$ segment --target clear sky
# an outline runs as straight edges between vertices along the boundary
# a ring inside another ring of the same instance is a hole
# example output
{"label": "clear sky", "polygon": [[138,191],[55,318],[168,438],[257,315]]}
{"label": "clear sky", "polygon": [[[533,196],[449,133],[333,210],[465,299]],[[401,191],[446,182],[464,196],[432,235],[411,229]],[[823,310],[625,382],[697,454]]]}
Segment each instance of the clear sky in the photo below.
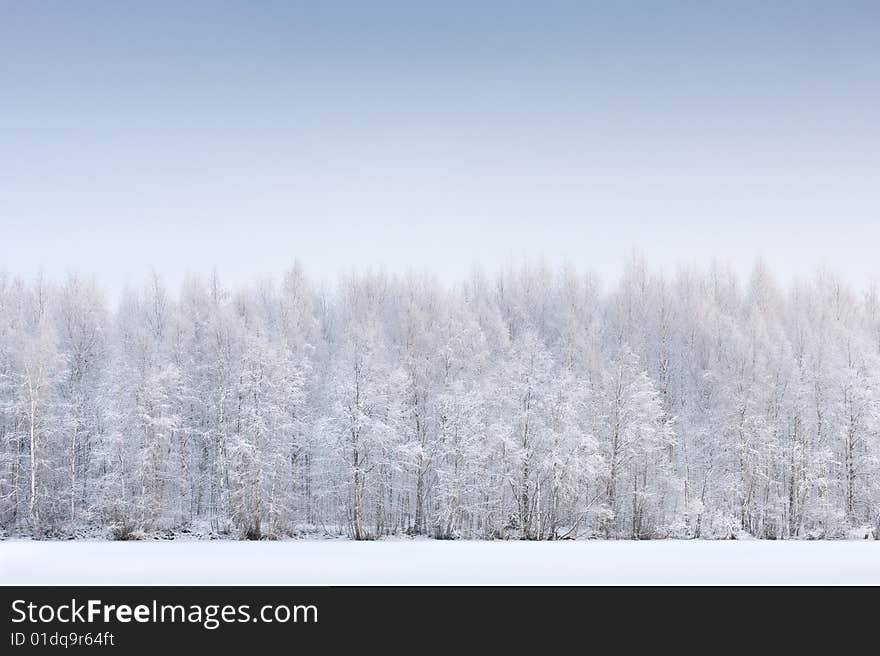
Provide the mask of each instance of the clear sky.
{"label": "clear sky", "polygon": [[141,281],[153,266],[174,286],[189,271],[206,273],[215,265],[230,284],[279,273],[297,257],[314,277],[333,279],[348,268],[428,269],[448,280],[465,277],[475,262],[490,270],[523,257],[560,258],[612,278],[634,250],[661,267],[723,259],[746,271],[759,254],[784,278],[825,264],[860,286],[880,273],[880,2],[453,2],[57,2],[0,0],[0,268],[28,276],[39,269],[58,277],[71,270],[94,274],[113,294],[128,280]]}

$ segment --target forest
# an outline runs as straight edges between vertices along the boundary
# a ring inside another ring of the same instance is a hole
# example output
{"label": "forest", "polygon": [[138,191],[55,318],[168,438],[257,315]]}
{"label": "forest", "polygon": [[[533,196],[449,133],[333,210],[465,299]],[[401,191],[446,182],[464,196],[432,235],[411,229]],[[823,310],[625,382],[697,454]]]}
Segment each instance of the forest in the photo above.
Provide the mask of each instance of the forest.
{"label": "forest", "polygon": [[0,537],[137,539],[184,533],[234,539],[419,536],[441,539],[814,539],[880,537],[880,289],[857,290],[826,269],[781,286],[762,261],[746,277],[721,264],[662,272],[635,256],[612,285],[574,267],[528,261],[489,275],[479,270],[451,285],[427,273],[352,272],[332,284],[312,282],[298,264],[277,279],[228,289],[217,274],[188,277],[178,290],[168,291],[160,275],[109,300],[94,280],[73,273],[58,281],[0,273]]}

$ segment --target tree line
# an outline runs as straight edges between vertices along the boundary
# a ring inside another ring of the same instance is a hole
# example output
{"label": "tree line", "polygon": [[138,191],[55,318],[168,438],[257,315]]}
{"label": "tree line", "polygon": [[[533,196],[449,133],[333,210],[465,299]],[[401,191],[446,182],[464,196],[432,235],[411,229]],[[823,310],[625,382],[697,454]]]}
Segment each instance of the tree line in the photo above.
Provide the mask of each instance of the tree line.
{"label": "tree line", "polygon": [[58,282],[0,274],[0,536],[62,537],[96,533],[127,540],[160,531],[200,531],[250,539],[342,534],[359,540],[401,534],[473,539],[664,538],[834,538],[880,532],[880,299],[876,285],[860,293],[826,270],[782,288],[760,262],[745,281],[723,265],[661,274],[634,257],[617,283],[606,288],[589,272],[531,263],[446,286],[427,274],[352,273],[332,287],[311,283],[297,264],[280,279],[228,290],[216,275],[188,278],[173,295],[156,275],[141,288],[128,288],[111,307],[94,281],[73,274]]}

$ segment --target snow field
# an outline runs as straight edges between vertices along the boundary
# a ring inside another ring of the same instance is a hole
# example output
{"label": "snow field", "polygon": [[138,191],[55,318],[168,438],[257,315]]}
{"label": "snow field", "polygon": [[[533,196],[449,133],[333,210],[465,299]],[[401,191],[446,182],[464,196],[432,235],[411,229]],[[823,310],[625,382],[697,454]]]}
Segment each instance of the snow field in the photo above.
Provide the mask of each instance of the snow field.
{"label": "snow field", "polygon": [[7,585],[106,585],[163,584],[172,585],[253,584],[257,585],[512,584],[880,584],[880,541],[631,541],[503,542],[400,540],[357,542],[340,540],[257,542],[212,541],[168,542],[44,542],[11,540],[0,543],[0,583]]}

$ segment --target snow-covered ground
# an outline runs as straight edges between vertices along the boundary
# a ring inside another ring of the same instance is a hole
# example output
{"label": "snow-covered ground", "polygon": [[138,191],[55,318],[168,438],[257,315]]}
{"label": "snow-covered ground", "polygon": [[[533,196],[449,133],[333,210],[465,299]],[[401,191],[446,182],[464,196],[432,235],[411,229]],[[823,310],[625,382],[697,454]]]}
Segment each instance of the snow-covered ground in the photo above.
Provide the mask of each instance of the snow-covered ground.
{"label": "snow-covered ground", "polygon": [[372,584],[880,584],[880,541],[784,541],[705,541],[467,542],[404,540],[359,543],[339,540],[272,542],[195,541],[183,542],[46,542],[0,541],[0,584],[276,584],[305,585]]}

